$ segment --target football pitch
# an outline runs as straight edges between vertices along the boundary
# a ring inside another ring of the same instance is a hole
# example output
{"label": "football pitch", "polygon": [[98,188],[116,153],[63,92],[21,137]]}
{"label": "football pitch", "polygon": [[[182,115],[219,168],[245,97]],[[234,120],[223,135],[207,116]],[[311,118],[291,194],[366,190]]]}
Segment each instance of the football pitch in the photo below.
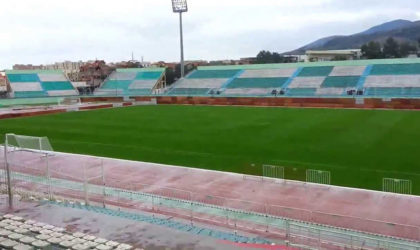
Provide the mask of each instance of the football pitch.
{"label": "football pitch", "polygon": [[306,169],[331,171],[331,184],[336,185],[381,190],[383,178],[407,179],[412,181],[414,194],[420,195],[420,112],[411,111],[319,109],[299,109],[244,107],[170,106],[143,106],[69,113],[23,118],[0,120],[0,134],[11,133],[35,136],[48,136],[55,151],[85,154],[225,171],[256,175],[262,175],[262,164],[285,166],[285,178],[305,181]]}

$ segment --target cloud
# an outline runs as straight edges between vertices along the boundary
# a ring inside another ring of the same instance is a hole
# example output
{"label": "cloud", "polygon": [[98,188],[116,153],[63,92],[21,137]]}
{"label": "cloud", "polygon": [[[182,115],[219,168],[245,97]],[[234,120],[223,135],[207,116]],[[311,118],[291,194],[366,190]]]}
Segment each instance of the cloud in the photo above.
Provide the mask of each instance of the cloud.
{"label": "cloud", "polygon": [[[2,3],[0,38],[0,68],[10,68],[13,64],[24,63],[43,64],[66,60],[104,59],[108,61],[129,60],[132,50],[137,58],[144,56],[145,60],[152,61],[162,60],[169,61],[177,61],[179,57],[178,16],[172,12],[170,0],[121,0],[111,4],[101,0],[75,0],[71,1],[41,0],[15,0]],[[417,0],[382,1],[376,0],[301,0],[297,1],[261,0],[214,0],[210,1],[198,0],[189,0],[189,12],[184,15],[185,51],[186,59],[221,59],[254,56],[260,49],[268,49],[282,52],[296,48],[321,37],[330,35],[355,33],[384,22],[400,18],[412,20],[420,19],[420,8]]]}

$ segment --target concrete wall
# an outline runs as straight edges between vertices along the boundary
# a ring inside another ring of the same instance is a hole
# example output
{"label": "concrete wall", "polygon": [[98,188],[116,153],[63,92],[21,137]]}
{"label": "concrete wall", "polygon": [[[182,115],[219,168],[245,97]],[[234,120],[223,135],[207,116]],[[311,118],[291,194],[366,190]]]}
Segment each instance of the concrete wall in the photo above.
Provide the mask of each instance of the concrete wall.
{"label": "concrete wall", "polygon": [[[268,98],[246,97],[171,97],[164,96],[160,97],[132,97],[131,99],[136,102],[153,102],[156,100],[157,104],[162,104],[171,105],[175,104],[180,105],[212,105],[235,106],[257,106],[280,107],[302,107],[325,108],[347,108],[370,109],[403,109],[420,110],[420,99],[393,99],[389,100],[373,98],[367,99],[363,99],[363,103],[357,104],[356,99],[350,98]],[[125,103],[122,97],[90,97],[88,98],[81,98],[82,103],[93,102],[109,102],[102,104],[96,104],[78,107],[78,110],[90,110],[108,108],[112,108],[115,106],[111,103],[120,104],[119,106],[131,106],[136,104],[129,101]],[[55,109],[18,112],[11,111],[0,114],[0,119],[42,115],[67,112],[67,109],[59,108]]]}
{"label": "concrete wall", "polygon": [[249,106],[267,106],[290,107],[314,107],[337,108],[350,108],[373,109],[420,109],[420,99],[392,99],[390,100],[373,98],[367,99],[363,99],[364,104],[357,104],[356,99],[350,98],[272,98],[242,97],[156,97],[158,104],[179,104],[202,105],[216,105]]}
{"label": "concrete wall", "polygon": [[[262,106],[285,107],[314,107],[337,108],[349,108],[372,109],[420,109],[420,99],[410,99],[398,98],[392,99],[368,98],[360,99],[363,100],[363,104],[357,104],[356,99],[352,98],[282,98],[260,97],[185,97],[157,96],[159,97],[132,97],[130,98],[136,101],[150,101],[154,98],[157,100],[157,104],[169,104],[192,105],[215,105],[238,106]],[[123,97],[102,97],[98,98],[94,97],[92,98],[82,98],[82,102],[123,102]]]}

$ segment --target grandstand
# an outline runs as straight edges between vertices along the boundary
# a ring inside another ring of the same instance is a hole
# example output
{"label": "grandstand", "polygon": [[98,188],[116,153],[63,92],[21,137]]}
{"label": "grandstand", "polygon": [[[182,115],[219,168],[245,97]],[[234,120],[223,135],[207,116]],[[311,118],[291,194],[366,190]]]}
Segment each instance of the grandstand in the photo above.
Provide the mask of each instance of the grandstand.
{"label": "grandstand", "polygon": [[171,96],[210,96],[214,95],[227,96],[277,96],[300,97],[344,97],[348,96],[385,97],[420,97],[420,59],[385,59],[383,60],[368,60],[283,64],[245,65],[200,67],[185,78],[178,81],[167,94]]}
{"label": "grandstand", "polygon": [[[420,59],[382,59],[380,60],[366,60],[304,63],[269,64],[218,66],[205,66],[201,67],[174,83],[170,88],[166,88],[165,68],[134,68],[118,69],[111,74],[94,93],[95,96],[104,97],[121,96],[149,96],[153,95],[174,96],[195,96],[208,97],[212,96],[229,97],[314,97],[318,98],[327,97],[344,98],[348,97],[385,98],[420,98]],[[12,70],[6,72],[9,96],[16,98],[66,96],[78,95],[79,94],[61,71],[35,70]]]}
{"label": "grandstand", "polygon": [[118,69],[111,74],[104,82],[99,89],[96,90],[94,94],[97,96],[134,96],[149,95],[154,93],[157,89],[165,87],[166,82],[165,73],[165,68],[130,68],[126,69]]}
{"label": "grandstand", "polygon": [[69,96],[78,95],[78,92],[74,88],[71,83],[66,77],[62,71],[50,70],[11,70],[6,72],[7,80],[10,86],[11,91],[10,96],[17,98],[48,97],[61,96]]}

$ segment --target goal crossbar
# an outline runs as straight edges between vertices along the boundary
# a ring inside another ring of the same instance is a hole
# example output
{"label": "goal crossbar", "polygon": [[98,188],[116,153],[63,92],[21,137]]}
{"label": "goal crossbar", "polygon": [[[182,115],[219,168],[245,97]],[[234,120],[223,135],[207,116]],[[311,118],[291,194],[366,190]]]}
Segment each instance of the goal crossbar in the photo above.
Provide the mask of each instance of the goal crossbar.
{"label": "goal crossbar", "polygon": [[47,137],[39,137],[22,135],[10,134],[6,134],[5,139],[5,146],[9,147],[13,147],[17,148],[21,150],[25,150],[37,152],[49,152],[53,151],[53,149]]}

